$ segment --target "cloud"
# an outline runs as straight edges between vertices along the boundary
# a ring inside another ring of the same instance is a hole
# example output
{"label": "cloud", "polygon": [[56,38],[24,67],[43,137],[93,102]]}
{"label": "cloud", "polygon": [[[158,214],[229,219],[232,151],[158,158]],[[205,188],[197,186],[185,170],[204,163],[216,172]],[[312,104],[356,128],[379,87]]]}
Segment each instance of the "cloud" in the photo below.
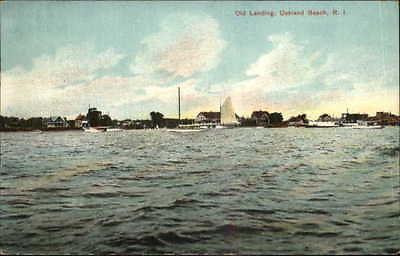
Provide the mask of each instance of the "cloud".
{"label": "cloud", "polygon": [[285,34],[272,35],[268,37],[268,41],[272,44],[273,49],[269,52],[261,55],[256,62],[250,65],[246,72],[246,76],[254,77],[251,83],[256,84],[266,90],[289,88],[293,86],[300,86],[308,82],[314,78],[316,74],[316,69],[314,62],[319,56],[318,52],[308,56],[304,56],[304,47],[301,43],[295,42],[292,34],[288,33],[283,33]]}
{"label": "cloud", "polygon": [[16,67],[1,73],[1,115],[34,116],[65,115],[72,118],[79,113],[84,112],[89,104],[109,113],[113,118],[148,118],[148,113],[153,110],[162,112],[167,117],[177,117],[177,87],[181,87],[182,113],[184,117],[193,117],[200,111],[217,111],[222,97],[231,96],[236,112],[241,115],[249,116],[252,111],[261,109],[283,112],[286,117],[306,112],[312,119],[325,112],[338,115],[347,108],[354,112],[397,111],[399,106],[398,91],[398,63],[390,61],[364,47],[354,47],[338,52],[321,52],[312,47],[306,42],[299,42],[292,33],[271,35],[266,38],[266,43],[270,46],[268,50],[261,51],[257,57],[243,69],[243,79],[237,80],[227,77],[219,83],[208,85],[207,90],[200,90],[208,72],[218,64],[226,42],[221,38],[217,21],[208,16],[195,16],[175,15],[167,18],[160,26],[160,31],[143,39],[143,51],[139,51],[131,67],[134,73],[128,76],[117,75],[109,73],[125,56],[112,49],[99,52],[89,45],[77,46],[68,46],[60,48],[52,55],[43,55],[33,60],[31,69]]}
{"label": "cloud", "polygon": [[[32,68],[30,70],[20,67],[16,67],[1,73],[1,107],[2,113],[22,116],[37,115],[48,115],[49,112],[56,113],[65,113],[67,108],[74,109],[75,101],[82,94],[78,92],[85,84],[89,84],[96,79],[98,72],[109,69],[117,64],[124,56],[113,49],[108,49],[104,51],[97,53],[94,48],[88,45],[76,46],[69,45],[58,49],[54,55],[43,55],[33,60]],[[77,90],[75,95],[69,95],[65,93],[70,91],[69,87],[77,87],[71,91]]]}
{"label": "cloud", "polygon": [[166,18],[160,27],[160,31],[145,38],[142,41],[143,50],[139,52],[135,59],[135,63],[131,67],[136,74],[163,74],[172,79],[179,78],[188,78],[198,73],[209,71],[219,63],[222,50],[225,48],[226,42],[220,37],[219,26],[216,20],[206,15],[202,16],[190,14],[175,14]]}
{"label": "cloud", "polygon": [[231,95],[236,111],[242,115],[249,115],[253,110],[264,109],[271,111],[282,111],[288,116],[304,112],[315,118],[324,112],[333,113],[337,115],[345,111],[348,106],[354,112],[366,112],[372,114],[376,111],[397,111],[399,107],[398,92],[398,63],[383,65],[382,56],[378,55],[364,47],[353,47],[337,52],[328,52],[312,51],[308,43],[297,41],[292,33],[269,35],[268,40],[272,48],[266,52],[260,53],[259,57],[243,71],[247,78],[233,82],[224,82],[210,86],[215,91],[220,90],[226,96]]}
{"label": "cloud", "polygon": [[[238,112],[244,115],[248,114],[257,109],[271,109],[272,103],[267,94],[276,91],[291,91],[298,87],[309,84],[317,78],[320,72],[320,68],[317,64],[320,58],[320,52],[306,53],[303,43],[295,41],[294,36],[290,33],[281,34],[271,35],[267,38],[272,47],[269,51],[261,54],[255,62],[250,64],[244,72],[247,78],[228,85],[224,83],[223,87],[226,94],[231,96]],[[221,87],[221,84],[213,87]]]}
{"label": "cloud", "polygon": [[98,53],[95,52],[94,48],[88,45],[81,46],[68,46],[60,48],[55,52],[54,56],[43,55],[33,60],[33,65],[32,70],[28,71],[20,67],[18,67],[6,72],[6,78],[11,79],[11,81],[6,81],[20,86],[28,84],[36,89],[43,88],[65,86],[71,85],[77,82],[87,81],[93,79],[94,73],[100,70],[107,69],[117,64],[123,57],[123,55],[116,53],[114,49],[109,49],[105,51]]}
{"label": "cloud", "polygon": [[[91,45],[71,46],[60,47],[53,55],[44,55],[32,60],[33,64],[31,69],[18,67],[2,72],[1,105],[3,115],[13,115],[25,117],[34,116],[65,115],[72,118],[79,113],[85,111],[89,104],[105,111],[114,111],[114,117],[147,117],[149,111],[155,110],[160,111],[167,115],[176,115],[177,102],[177,86],[182,87],[182,113],[187,115],[192,114],[192,110],[209,102],[204,94],[197,91],[196,87],[201,81],[193,76],[197,74],[209,71],[219,63],[221,53],[225,46],[225,41],[221,38],[217,21],[208,16],[181,14],[171,16],[164,20],[160,27],[160,31],[144,38],[142,42],[144,50],[137,53],[133,66],[134,74],[126,76],[110,74],[109,70],[118,64],[125,56],[112,48],[98,53]],[[154,102],[153,107],[148,102]]]}

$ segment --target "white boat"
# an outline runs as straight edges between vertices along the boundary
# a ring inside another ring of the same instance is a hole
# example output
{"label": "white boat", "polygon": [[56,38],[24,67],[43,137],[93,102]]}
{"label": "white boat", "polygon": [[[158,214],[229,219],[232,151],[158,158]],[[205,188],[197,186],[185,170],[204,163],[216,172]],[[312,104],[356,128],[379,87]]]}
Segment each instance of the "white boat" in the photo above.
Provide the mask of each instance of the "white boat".
{"label": "white boat", "polygon": [[345,128],[352,128],[359,125],[357,124],[359,123],[342,123],[341,122],[340,127]]}
{"label": "white boat", "polygon": [[358,126],[351,127],[354,129],[383,129],[384,127],[380,125],[370,125],[366,126],[362,125],[358,125]]}
{"label": "white boat", "polygon": [[106,128],[106,132],[121,132],[125,130],[118,128]]}
{"label": "white boat", "polygon": [[185,129],[178,128],[174,129],[169,129],[166,131],[177,133],[192,133],[204,131],[204,129]]}
{"label": "white boat", "polygon": [[358,120],[357,125],[351,127],[354,129],[383,129],[384,127],[385,126],[379,125],[378,124],[374,122],[363,121],[359,121]]}
{"label": "white boat", "polygon": [[220,112],[221,118],[220,123],[221,124],[215,127],[220,129],[223,128],[232,128],[238,125],[239,123],[236,117],[232,103],[231,98],[228,96],[225,100],[221,107]]}
{"label": "white boat", "polygon": [[339,126],[336,122],[330,121],[309,121],[309,123],[304,126],[307,128],[332,128],[339,127]]}
{"label": "white boat", "polygon": [[94,133],[105,132],[105,129],[100,129],[92,127],[83,127],[84,132]]}
{"label": "white boat", "polygon": [[[193,133],[207,130],[209,127],[205,124],[178,124],[178,127],[176,128],[171,129],[167,129],[168,132],[181,133]],[[178,87],[178,114],[179,118],[178,119],[180,123],[180,87]]]}
{"label": "white boat", "polygon": [[119,128],[105,127],[82,127],[85,133],[86,132],[92,133],[107,132],[121,132],[124,130]]}
{"label": "white boat", "polygon": [[177,127],[178,128],[171,129],[167,129],[167,131],[171,132],[182,133],[186,133],[197,132],[204,131],[208,129],[208,127],[203,125],[204,124],[190,124],[182,125],[182,124]]}

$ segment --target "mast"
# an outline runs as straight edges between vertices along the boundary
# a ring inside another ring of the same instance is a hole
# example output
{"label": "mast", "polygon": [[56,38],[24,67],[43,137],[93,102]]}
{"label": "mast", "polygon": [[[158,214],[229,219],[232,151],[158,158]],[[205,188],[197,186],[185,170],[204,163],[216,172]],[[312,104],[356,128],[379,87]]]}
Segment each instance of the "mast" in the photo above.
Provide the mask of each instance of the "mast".
{"label": "mast", "polygon": [[221,123],[222,119],[222,113],[221,109],[222,111],[221,100],[221,96],[219,99],[219,103],[220,117],[220,122],[218,123],[222,124],[222,121]]}
{"label": "mast", "polygon": [[180,124],[181,115],[180,110],[180,87],[178,87],[178,118]]}

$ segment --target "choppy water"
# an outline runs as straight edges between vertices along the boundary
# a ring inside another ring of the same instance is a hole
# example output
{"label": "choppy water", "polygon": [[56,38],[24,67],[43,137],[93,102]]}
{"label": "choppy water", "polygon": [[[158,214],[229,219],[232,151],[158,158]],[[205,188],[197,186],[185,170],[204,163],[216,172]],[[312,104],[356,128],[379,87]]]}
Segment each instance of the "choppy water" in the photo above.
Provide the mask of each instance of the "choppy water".
{"label": "choppy water", "polygon": [[394,253],[400,250],[399,128],[386,128],[382,130],[314,129],[291,128],[283,129],[262,129],[243,128],[210,131],[193,134],[175,134],[164,131],[149,131],[141,130],[95,134],[79,132],[17,133],[1,133],[0,204],[0,250],[4,253],[74,253],[159,253],[163,252],[188,253],[266,253],[270,254],[373,253]]}

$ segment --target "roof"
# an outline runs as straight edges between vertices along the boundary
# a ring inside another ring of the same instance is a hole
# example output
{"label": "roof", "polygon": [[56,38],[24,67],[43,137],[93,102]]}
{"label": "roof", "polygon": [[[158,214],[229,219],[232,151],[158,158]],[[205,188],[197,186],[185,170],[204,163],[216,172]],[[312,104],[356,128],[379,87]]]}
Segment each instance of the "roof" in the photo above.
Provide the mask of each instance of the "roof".
{"label": "roof", "polygon": [[49,122],[55,122],[60,121],[60,119],[64,122],[65,121],[64,118],[63,118],[60,116],[52,116],[46,120]]}
{"label": "roof", "polygon": [[86,120],[86,116],[82,114],[80,114],[74,119],[77,120]]}
{"label": "roof", "polygon": [[203,115],[205,118],[210,119],[220,119],[220,112],[215,112],[209,111],[211,112],[200,112],[197,116]]}
{"label": "roof", "polygon": [[253,111],[252,115],[250,116],[253,118],[264,118],[269,116],[269,113],[267,111],[263,111],[259,110],[261,111]]}

